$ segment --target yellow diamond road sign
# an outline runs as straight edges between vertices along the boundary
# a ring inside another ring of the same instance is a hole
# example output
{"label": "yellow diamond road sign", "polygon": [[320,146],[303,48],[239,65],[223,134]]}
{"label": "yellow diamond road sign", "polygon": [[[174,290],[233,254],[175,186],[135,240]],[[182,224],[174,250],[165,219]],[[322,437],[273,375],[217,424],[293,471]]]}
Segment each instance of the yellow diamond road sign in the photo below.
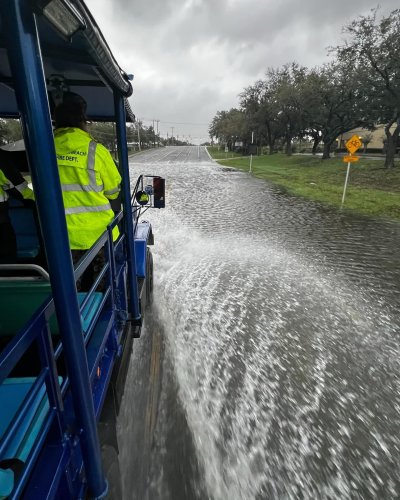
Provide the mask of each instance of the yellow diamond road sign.
{"label": "yellow diamond road sign", "polygon": [[356,151],[361,147],[362,143],[358,136],[357,135],[353,135],[345,144],[348,151],[352,154]]}

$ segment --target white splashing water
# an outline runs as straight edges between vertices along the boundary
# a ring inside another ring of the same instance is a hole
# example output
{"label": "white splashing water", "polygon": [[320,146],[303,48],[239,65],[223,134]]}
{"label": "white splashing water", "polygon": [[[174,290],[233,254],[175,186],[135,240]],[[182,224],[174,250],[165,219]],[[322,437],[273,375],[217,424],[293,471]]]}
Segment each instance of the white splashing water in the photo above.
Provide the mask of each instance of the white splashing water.
{"label": "white splashing water", "polygon": [[[172,358],[179,386],[180,396],[204,471],[210,497],[217,499],[236,498],[250,499],[267,490],[270,498],[297,498],[300,490],[305,498],[351,497],[364,480],[363,488],[373,496],[377,492],[378,467],[357,463],[357,454],[346,464],[345,448],[351,445],[354,425],[363,420],[366,435],[375,418],[360,402],[360,398],[367,398],[370,389],[379,400],[379,387],[367,387],[361,380],[363,370],[357,371],[357,364],[374,366],[382,358],[391,363],[382,368],[389,373],[398,388],[399,349],[386,343],[393,333],[393,325],[368,299],[323,274],[323,270],[277,248],[261,246],[246,239],[220,240],[178,230],[179,224],[171,221],[169,227],[164,219],[163,228],[169,238],[159,237],[155,251],[156,277],[155,303],[164,324],[168,342],[168,354]],[[364,471],[370,467],[377,475],[365,483]],[[390,435],[391,447],[398,451],[398,438]],[[325,470],[309,472],[323,462]],[[329,411],[334,411],[333,422],[329,420]],[[343,356],[356,366],[348,366]],[[392,396],[399,405],[397,391]],[[329,455],[322,462],[321,455]]]}

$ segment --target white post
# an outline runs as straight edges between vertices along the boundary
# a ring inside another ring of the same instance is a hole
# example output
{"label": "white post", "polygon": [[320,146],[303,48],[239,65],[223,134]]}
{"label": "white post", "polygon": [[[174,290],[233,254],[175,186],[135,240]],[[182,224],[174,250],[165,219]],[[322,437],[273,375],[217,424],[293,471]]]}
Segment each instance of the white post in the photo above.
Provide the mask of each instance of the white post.
{"label": "white post", "polygon": [[140,119],[137,123],[137,127],[138,141],[138,147],[139,151],[141,151],[141,147],[140,134]]}
{"label": "white post", "polygon": [[[250,162],[249,173],[253,172],[252,171],[252,158],[253,156],[251,152],[250,158]],[[252,132],[251,145],[253,145],[254,137],[254,131]]]}
{"label": "white post", "polygon": [[348,162],[347,170],[344,187],[343,193],[341,206],[343,207],[343,206],[345,199],[346,192],[348,181],[350,169],[351,162]]}

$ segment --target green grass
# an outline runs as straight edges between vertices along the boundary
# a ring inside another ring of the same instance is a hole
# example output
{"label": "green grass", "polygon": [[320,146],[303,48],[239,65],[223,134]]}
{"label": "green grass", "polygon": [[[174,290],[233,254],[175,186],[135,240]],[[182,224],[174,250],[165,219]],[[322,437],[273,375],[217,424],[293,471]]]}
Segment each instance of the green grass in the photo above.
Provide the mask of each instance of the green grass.
{"label": "green grass", "polygon": [[220,148],[216,147],[207,147],[207,149],[211,156],[216,160],[222,160],[231,159],[238,156],[238,154],[230,151],[226,153],[224,147]]}
{"label": "green grass", "polygon": [[[291,157],[281,154],[253,157],[252,170],[252,175],[283,187],[292,194],[335,206],[340,206],[342,197],[347,165],[341,158],[334,158],[327,160],[323,160],[319,157],[295,155]],[[379,216],[400,219],[400,165],[391,170],[383,169],[383,160],[370,160],[361,158],[358,163],[352,163],[344,208],[368,215]],[[224,160],[215,149],[209,147],[208,152],[223,165],[249,172],[250,157],[235,158]]]}

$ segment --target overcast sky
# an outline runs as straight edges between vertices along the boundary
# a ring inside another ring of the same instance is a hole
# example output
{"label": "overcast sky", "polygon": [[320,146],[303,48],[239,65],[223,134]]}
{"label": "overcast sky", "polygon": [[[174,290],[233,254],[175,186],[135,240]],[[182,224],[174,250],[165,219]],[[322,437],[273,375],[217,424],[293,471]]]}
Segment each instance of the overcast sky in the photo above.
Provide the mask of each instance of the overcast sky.
{"label": "overcast sky", "polygon": [[[326,47],[338,44],[343,40],[342,27],[360,15],[367,14],[378,4],[369,0],[134,0],[85,0],[110,46],[120,66],[128,73],[134,73],[133,95],[129,100],[137,118],[143,119],[145,125],[150,125],[153,119],[160,120],[158,126],[162,136],[173,133],[181,139],[191,136],[193,142],[208,140],[208,125],[218,110],[227,110],[238,105],[238,95],[244,88],[263,76],[267,67],[276,67],[292,61],[310,67],[329,61]],[[400,6],[396,0],[382,0],[380,4],[382,13],[386,14]]]}

